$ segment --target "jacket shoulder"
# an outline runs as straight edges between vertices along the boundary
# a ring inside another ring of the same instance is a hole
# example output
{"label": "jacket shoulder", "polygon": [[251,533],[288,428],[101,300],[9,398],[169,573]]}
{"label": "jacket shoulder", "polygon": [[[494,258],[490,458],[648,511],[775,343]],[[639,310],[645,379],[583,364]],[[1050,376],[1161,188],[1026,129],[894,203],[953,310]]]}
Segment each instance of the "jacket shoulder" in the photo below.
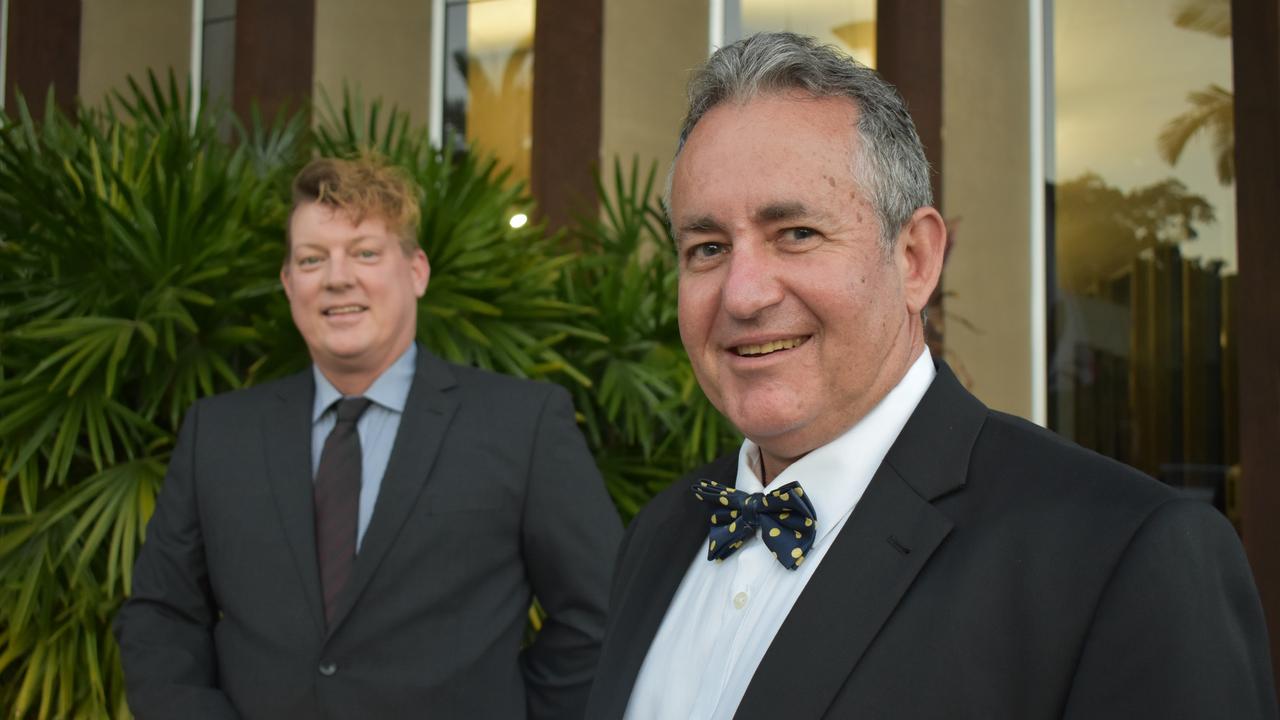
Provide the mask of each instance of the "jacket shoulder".
{"label": "jacket shoulder", "polygon": [[259,384],[197,399],[188,411],[188,415],[198,411],[202,419],[209,418],[220,418],[227,415],[242,416],[246,413],[255,413],[284,398],[300,395],[310,396],[313,391],[310,369],[298,373]]}
{"label": "jacket shoulder", "polygon": [[1088,449],[1024,419],[996,411],[990,411],[974,445],[969,472],[969,486],[990,486],[1012,500],[1051,502],[1066,511],[1074,509],[1084,515],[1104,507],[1107,511],[1145,515],[1161,505],[1177,498],[1173,489],[1132,467]]}
{"label": "jacket shoulder", "polygon": [[484,369],[452,363],[445,363],[454,375],[459,386],[467,392],[481,394],[498,398],[507,398],[520,400],[560,393],[569,393],[558,384],[544,380],[536,380],[518,377]]}

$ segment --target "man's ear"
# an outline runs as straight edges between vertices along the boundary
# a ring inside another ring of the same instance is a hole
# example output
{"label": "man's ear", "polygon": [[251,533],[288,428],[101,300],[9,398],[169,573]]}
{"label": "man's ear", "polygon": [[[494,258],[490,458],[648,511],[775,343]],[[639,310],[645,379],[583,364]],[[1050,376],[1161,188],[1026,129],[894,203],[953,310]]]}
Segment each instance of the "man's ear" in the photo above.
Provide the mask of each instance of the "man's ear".
{"label": "man's ear", "polygon": [[939,280],[946,249],[947,230],[940,214],[932,206],[917,209],[910,220],[899,234],[894,249],[894,259],[899,271],[909,312],[917,315],[926,306]]}
{"label": "man's ear", "polygon": [[288,267],[287,262],[282,267],[280,273],[280,279],[287,298],[292,300],[291,278]]}
{"label": "man's ear", "polygon": [[420,298],[424,295],[429,283],[431,269],[429,261],[425,253],[422,249],[418,248],[410,259],[411,270],[413,277],[416,297]]}

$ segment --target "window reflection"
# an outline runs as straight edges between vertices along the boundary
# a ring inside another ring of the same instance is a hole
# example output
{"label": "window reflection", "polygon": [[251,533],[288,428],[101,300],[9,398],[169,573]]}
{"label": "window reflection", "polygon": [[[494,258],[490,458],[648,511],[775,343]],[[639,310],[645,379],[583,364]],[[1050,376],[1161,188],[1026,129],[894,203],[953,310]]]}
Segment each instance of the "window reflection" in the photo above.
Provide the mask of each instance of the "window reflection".
{"label": "window reflection", "polygon": [[1075,0],[1054,3],[1048,15],[1053,88],[1047,100],[1050,146],[1051,273],[1050,420],[1053,429],[1085,445],[1130,464],[1194,495],[1227,507],[1230,467],[1238,462],[1235,440],[1234,334],[1231,300],[1236,272],[1231,120],[1230,20],[1227,0],[1178,0],[1142,3],[1133,0]]}
{"label": "window reflection", "polygon": [[761,31],[787,31],[814,36],[824,43],[836,45],[864,64],[875,68],[876,55],[875,34],[875,0],[725,0],[725,28],[724,37],[727,44]]}
{"label": "window reflection", "polygon": [[445,84],[444,123],[446,137],[451,136],[460,149],[470,147],[496,155],[502,163],[511,167],[513,179],[528,180],[530,168],[533,62],[534,0],[449,0],[445,10]]}

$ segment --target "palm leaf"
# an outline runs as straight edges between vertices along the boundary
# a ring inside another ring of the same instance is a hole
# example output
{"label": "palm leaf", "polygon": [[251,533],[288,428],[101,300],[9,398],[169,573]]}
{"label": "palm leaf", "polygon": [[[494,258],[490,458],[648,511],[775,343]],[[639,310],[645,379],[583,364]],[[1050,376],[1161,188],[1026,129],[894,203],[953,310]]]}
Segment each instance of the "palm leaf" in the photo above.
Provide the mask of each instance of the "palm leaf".
{"label": "palm leaf", "polygon": [[1231,37],[1231,13],[1230,0],[1191,0],[1178,7],[1174,14],[1174,22],[1176,26],[1189,30],[1206,33],[1221,38]]}
{"label": "palm leaf", "polygon": [[1203,131],[1209,134],[1218,178],[1223,185],[1230,184],[1234,179],[1234,94],[1215,84],[1188,94],[1189,109],[1166,123],[1158,138],[1157,146],[1162,158],[1171,165],[1176,164],[1192,138]]}

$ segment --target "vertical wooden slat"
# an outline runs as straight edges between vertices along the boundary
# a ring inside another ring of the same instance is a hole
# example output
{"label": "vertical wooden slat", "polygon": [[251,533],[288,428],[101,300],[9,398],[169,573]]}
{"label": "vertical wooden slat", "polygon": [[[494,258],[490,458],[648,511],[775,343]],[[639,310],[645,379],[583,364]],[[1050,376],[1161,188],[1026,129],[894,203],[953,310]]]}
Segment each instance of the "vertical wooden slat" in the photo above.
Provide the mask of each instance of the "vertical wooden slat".
{"label": "vertical wooden slat", "polygon": [[603,0],[539,0],[536,4],[535,19],[531,189],[541,212],[552,228],[562,227],[577,215],[590,216],[595,214],[596,200],[592,171],[598,165],[601,139]]}
{"label": "vertical wooden slat", "polygon": [[[233,108],[238,116],[247,121],[255,103],[268,121],[281,111],[288,112],[310,106],[313,80],[315,29],[315,0],[238,0],[236,7],[236,30],[233,91]],[[372,37],[359,40],[352,38],[352,42],[373,42]]]}
{"label": "vertical wooden slat", "polygon": [[1280,194],[1280,0],[1232,0],[1232,44],[1235,103],[1236,190],[1239,280],[1237,313],[1240,399],[1241,491],[1241,521],[1244,541],[1268,619],[1273,665],[1280,678],[1280,521],[1280,374],[1280,339],[1276,319],[1280,299],[1280,235],[1275,228],[1275,203]]}
{"label": "vertical wooden slat", "polygon": [[6,46],[5,108],[12,114],[19,94],[25,98],[35,119],[43,118],[45,99],[50,87],[54,87],[55,103],[66,112],[73,110],[78,90],[80,44],[81,0],[9,0]]}
{"label": "vertical wooden slat", "polygon": [[877,69],[883,77],[897,87],[905,100],[925,148],[926,155],[933,169],[932,181],[935,204],[943,208],[940,179],[942,170],[942,101],[943,97],[942,44],[942,0],[918,0],[907,3],[896,0],[878,0],[876,21]]}
{"label": "vertical wooden slat", "polygon": [[[881,75],[898,88],[905,101],[917,128],[932,170],[931,181],[935,205],[946,215],[942,194],[942,116],[943,94],[942,0],[918,0],[908,3],[891,0],[877,0],[876,15],[876,66]],[[927,306],[926,339],[933,354],[941,358],[945,352],[946,336],[943,276]],[[948,237],[948,253],[952,240]]]}

